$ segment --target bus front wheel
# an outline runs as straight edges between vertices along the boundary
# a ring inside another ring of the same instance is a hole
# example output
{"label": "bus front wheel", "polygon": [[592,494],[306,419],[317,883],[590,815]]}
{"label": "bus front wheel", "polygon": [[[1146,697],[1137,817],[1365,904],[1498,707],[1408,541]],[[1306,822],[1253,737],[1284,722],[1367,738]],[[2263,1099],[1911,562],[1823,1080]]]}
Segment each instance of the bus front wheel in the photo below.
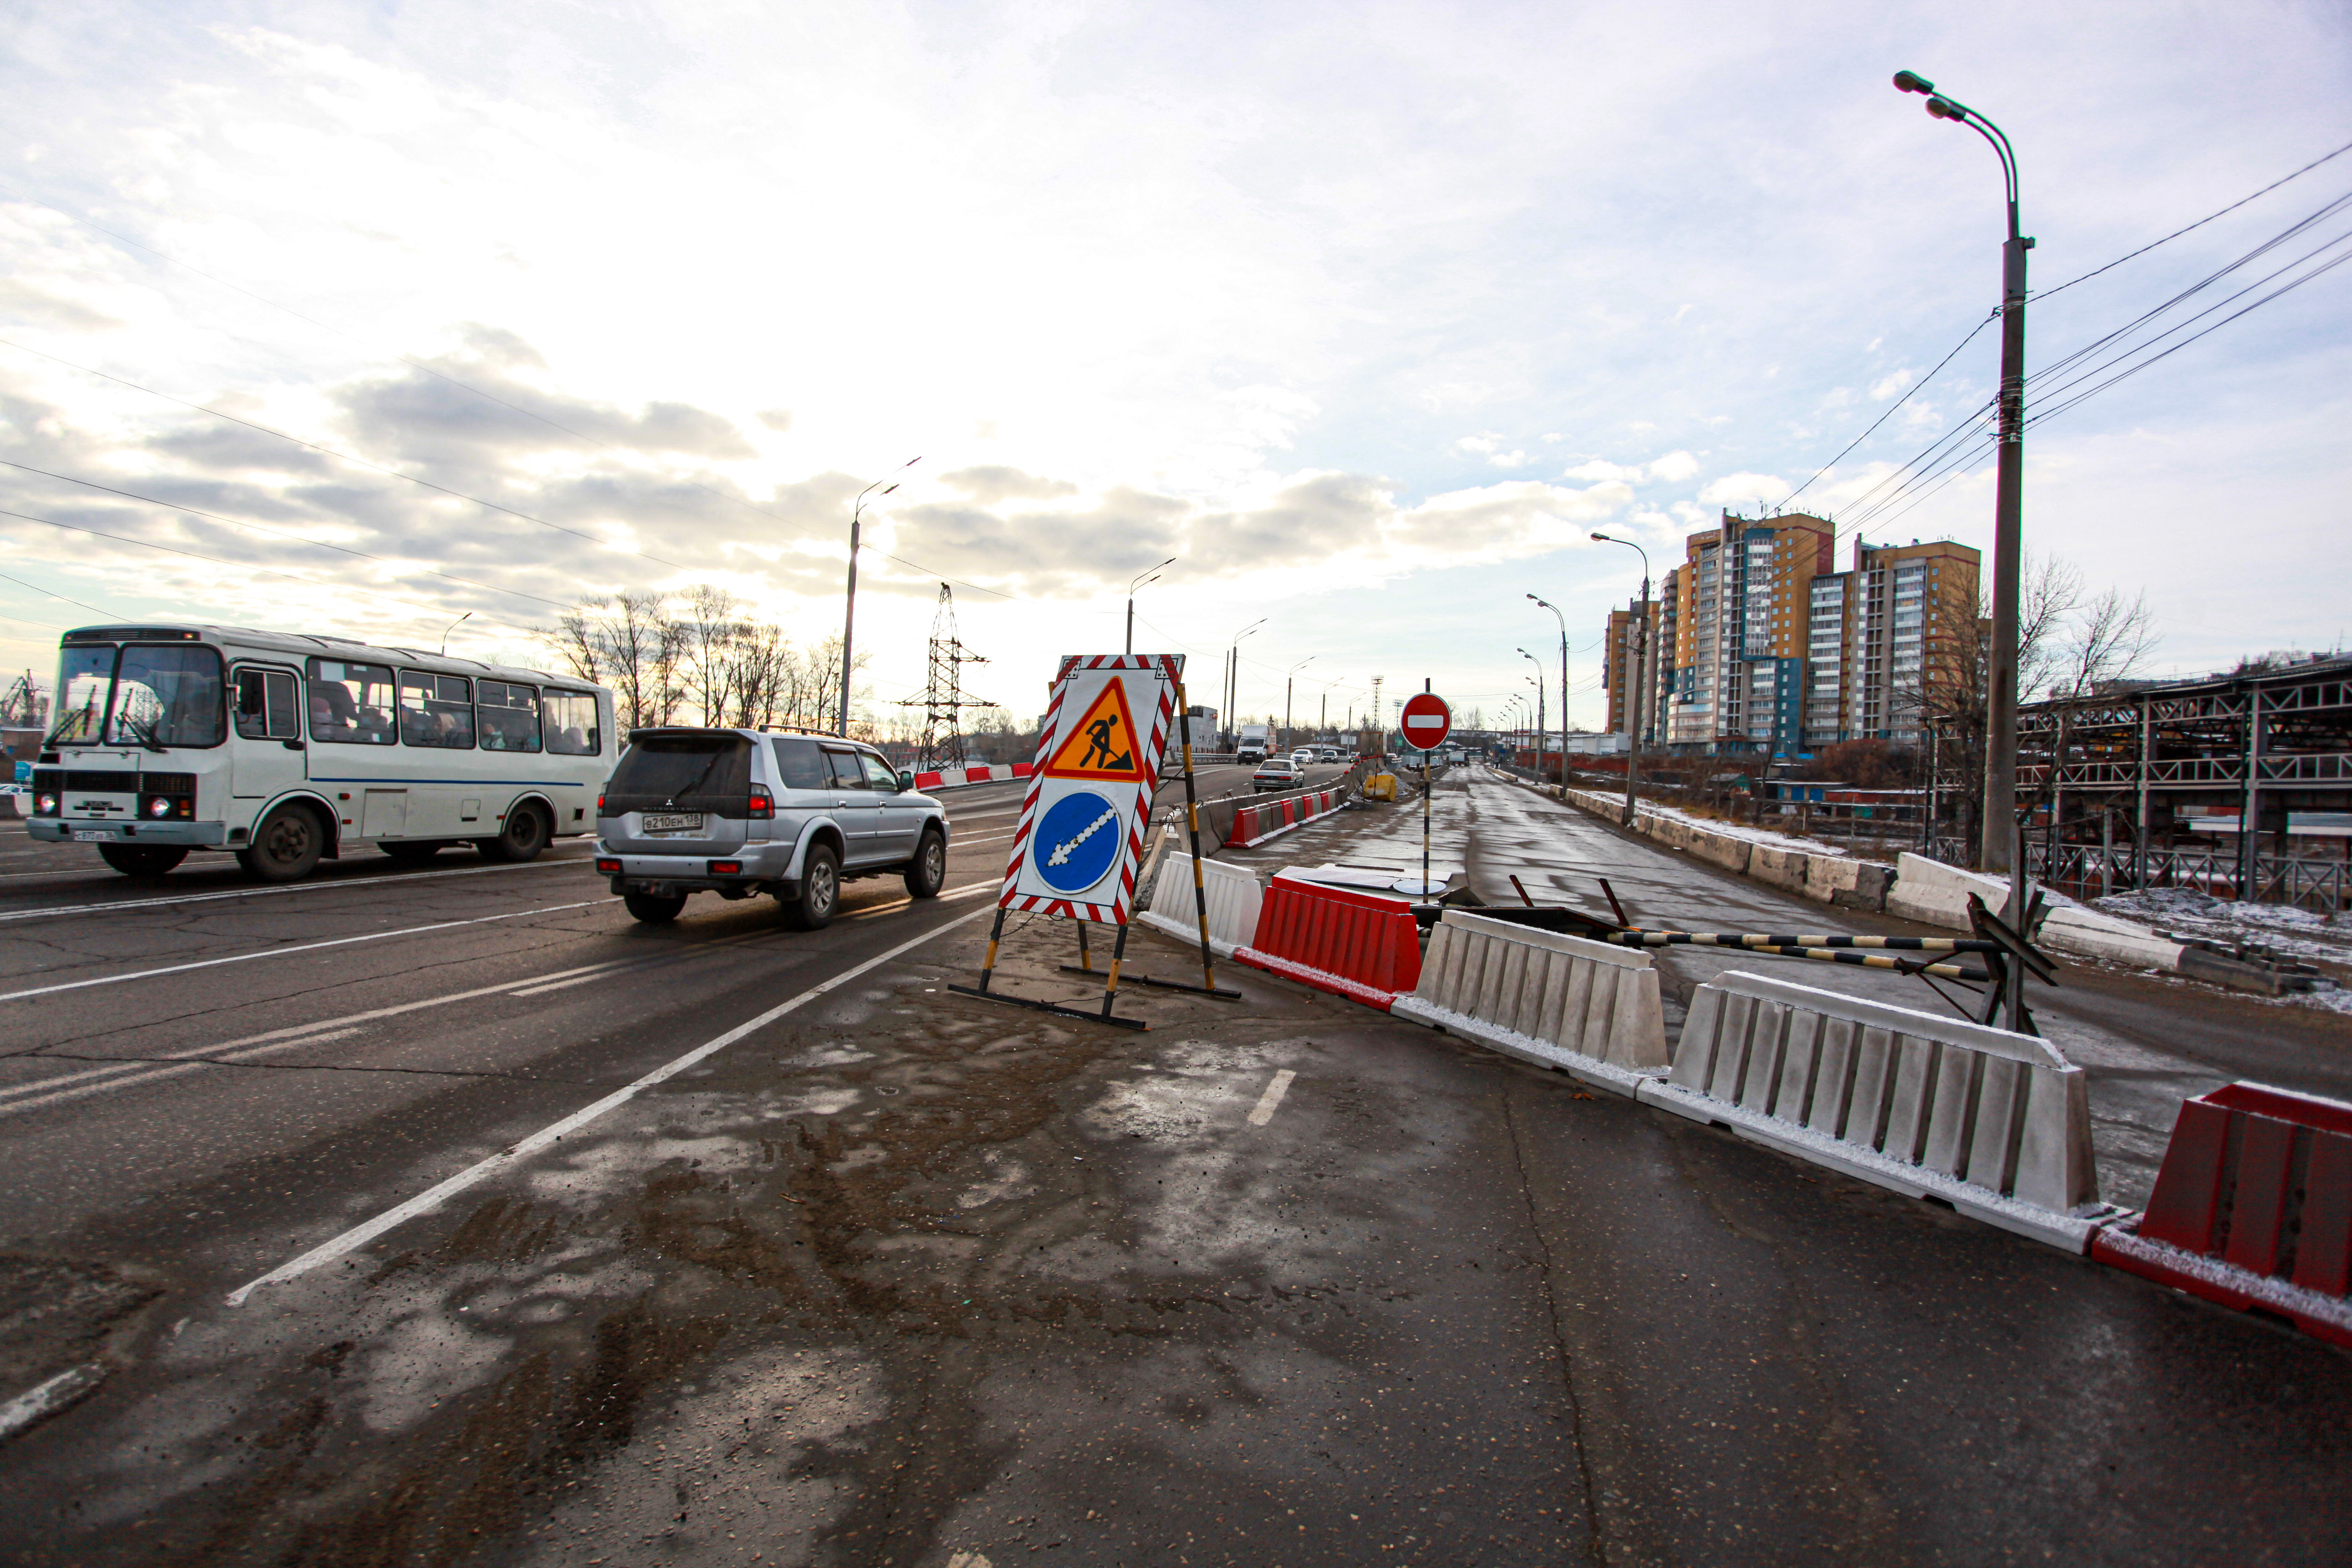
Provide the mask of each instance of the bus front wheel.
{"label": "bus front wheel", "polygon": [[248,876],[268,882],[289,882],[302,879],[314,870],[324,851],[324,831],[315,815],[305,807],[289,805],[271,813],[255,831],[250,847],[236,852],[237,862]]}
{"label": "bus front wheel", "polygon": [[514,808],[509,815],[503,830],[498,837],[475,841],[482,855],[493,860],[513,863],[526,862],[535,858],[549,844],[552,832],[543,813],[537,806],[526,805]]}
{"label": "bus front wheel", "polygon": [[117,872],[135,878],[161,878],[182,863],[190,852],[185,847],[147,847],[125,844],[108,844],[100,846],[100,853],[104,861]]}

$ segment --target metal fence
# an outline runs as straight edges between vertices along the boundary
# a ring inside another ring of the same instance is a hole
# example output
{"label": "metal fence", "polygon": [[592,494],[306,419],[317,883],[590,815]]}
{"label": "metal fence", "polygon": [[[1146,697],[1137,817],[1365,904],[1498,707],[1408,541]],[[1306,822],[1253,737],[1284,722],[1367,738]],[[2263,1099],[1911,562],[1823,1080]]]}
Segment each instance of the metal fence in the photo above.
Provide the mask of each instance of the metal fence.
{"label": "metal fence", "polygon": [[[2039,880],[2072,897],[2087,900],[2137,888],[2188,888],[2221,899],[2295,905],[2331,914],[2352,907],[2352,868],[2343,859],[2300,857],[2256,856],[2251,877],[2245,877],[2235,852],[2207,848],[2151,848],[2142,853],[2126,842],[2110,849],[2099,845],[2028,843],[2027,869]],[[1937,838],[1933,858],[1963,868],[1969,863],[1969,846],[1958,839]]]}

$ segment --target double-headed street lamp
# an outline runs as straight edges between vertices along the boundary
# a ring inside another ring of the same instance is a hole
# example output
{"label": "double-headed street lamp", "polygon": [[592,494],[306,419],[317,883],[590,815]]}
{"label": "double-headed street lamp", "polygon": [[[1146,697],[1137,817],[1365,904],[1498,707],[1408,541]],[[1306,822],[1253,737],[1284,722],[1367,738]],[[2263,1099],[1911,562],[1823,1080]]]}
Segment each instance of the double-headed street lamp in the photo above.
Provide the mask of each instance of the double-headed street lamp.
{"label": "double-headed street lamp", "polygon": [[1557,607],[1530,591],[1526,596],[1554,614],[1559,627],[1560,647],[1561,732],[1562,746],[1560,773],[1560,784],[1564,792],[1568,784],[1568,762],[1570,719],[1569,645],[1564,616]]}
{"label": "double-headed street lamp", "polygon": [[1226,706],[1223,721],[1228,731],[1237,742],[1238,735],[1238,644],[1265,625],[1265,619],[1262,618],[1235,634],[1229,648],[1226,688]]}
{"label": "double-headed street lamp", "polygon": [[1139,574],[1130,584],[1127,597],[1126,629],[1124,652],[1132,654],[1132,630],[1134,623],[1134,600],[1139,588],[1157,580],[1159,574],[1179,558],[1171,557]]}
{"label": "double-headed street lamp", "polygon": [[1937,91],[1932,82],[1905,69],[1892,79],[1898,90],[1926,94],[1929,115],[1973,128],[1993,147],[2002,164],[2009,228],[2003,247],[2002,321],[1993,578],[1992,644],[1989,654],[1984,801],[1981,814],[1979,868],[1995,874],[2011,871],[2017,836],[2016,771],[2020,581],[2021,552],[2021,442],[2023,420],[2023,360],[2028,252],[2036,242],[2020,234],[2018,167],[2011,143],[2000,130],[1979,113]]}
{"label": "double-headed street lamp", "polygon": [[1624,674],[1628,694],[1627,731],[1629,750],[1623,823],[1630,827],[1636,821],[1636,794],[1641,740],[1643,683],[1645,662],[1651,584],[1650,567],[1644,549],[1635,542],[1595,531],[1590,535],[1594,541],[1618,543],[1635,549],[1643,561],[1643,581],[1633,632],[1633,651]]}
{"label": "double-headed street lamp", "polygon": [[[843,690],[840,697],[838,732],[845,739],[848,736],[852,689],[854,616],[862,509],[868,496],[885,481],[878,479],[860,492],[854,506],[848,553],[842,669]],[[919,454],[901,466],[900,472],[922,460]],[[880,493],[886,497],[899,486],[892,481]]]}

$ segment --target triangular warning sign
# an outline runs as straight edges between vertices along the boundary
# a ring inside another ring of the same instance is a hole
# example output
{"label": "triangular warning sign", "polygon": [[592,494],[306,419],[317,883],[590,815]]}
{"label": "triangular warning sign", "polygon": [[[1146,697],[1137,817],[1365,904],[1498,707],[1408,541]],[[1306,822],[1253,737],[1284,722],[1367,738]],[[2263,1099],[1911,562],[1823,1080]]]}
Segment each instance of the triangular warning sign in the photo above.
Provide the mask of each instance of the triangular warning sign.
{"label": "triangular warning sign", "polygon": [[1070,727],[1042,771],[1046,777],[1138,782],[1144,776],[1139,754],[1143,749],[1124,696],[1124,682],[1113,677],[1076,724]]}

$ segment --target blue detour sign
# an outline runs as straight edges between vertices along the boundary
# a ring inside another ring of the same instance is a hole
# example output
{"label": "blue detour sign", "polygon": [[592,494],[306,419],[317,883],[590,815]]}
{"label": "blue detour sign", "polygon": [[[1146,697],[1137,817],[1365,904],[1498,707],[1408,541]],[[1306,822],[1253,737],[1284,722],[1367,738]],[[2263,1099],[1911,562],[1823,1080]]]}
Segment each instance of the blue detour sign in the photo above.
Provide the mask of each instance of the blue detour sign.
{"label": "blue detour sign", "polygon": [[1055,891],[1071,895],[1080,894],[1102,880],[1117,859],[1126,836],[1119,812],[1107,798],[1082,789],[1064,795],[1044,813],[1032,840],[1031,852],[1037,876]]}

